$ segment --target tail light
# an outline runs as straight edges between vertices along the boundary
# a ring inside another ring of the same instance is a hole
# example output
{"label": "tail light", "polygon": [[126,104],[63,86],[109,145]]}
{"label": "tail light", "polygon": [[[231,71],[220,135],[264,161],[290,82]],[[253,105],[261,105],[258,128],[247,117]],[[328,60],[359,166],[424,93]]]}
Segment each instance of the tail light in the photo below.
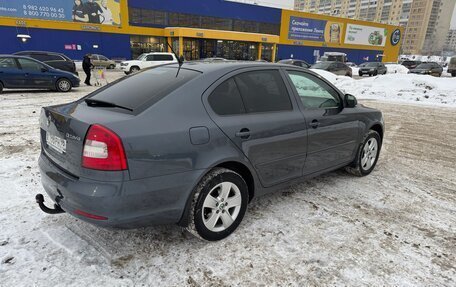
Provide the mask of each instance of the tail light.
{"label": "tail light", "polygon": [[89,130],[86,136],[83,149],[82,164],[84,168],[107,171],[118,171],[127,169],[127,164],[126,157],[122,142],[118,135],[112,131],[100,125],[92,125]]}

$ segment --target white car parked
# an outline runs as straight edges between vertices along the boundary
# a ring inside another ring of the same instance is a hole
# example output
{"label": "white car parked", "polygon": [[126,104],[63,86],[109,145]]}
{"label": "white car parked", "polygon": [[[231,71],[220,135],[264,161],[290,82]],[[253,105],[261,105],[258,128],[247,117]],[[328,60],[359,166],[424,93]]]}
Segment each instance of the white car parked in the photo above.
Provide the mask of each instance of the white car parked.
{"label": "white car parked", "polygon": [[137,72],[142,69],[170,63],[179,63],[173,53],[163,53],[155,52],[153,53],[145,53],[140,55],[137,60],[125,61],[120,64],[121,69],[127,74]]}

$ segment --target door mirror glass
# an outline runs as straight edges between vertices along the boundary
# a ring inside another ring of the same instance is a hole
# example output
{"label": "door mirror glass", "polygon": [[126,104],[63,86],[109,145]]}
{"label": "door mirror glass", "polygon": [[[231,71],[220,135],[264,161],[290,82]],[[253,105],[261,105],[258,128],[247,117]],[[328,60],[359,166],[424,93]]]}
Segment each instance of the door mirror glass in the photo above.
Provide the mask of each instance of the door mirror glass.
{"label": "door mirror glass", "polygon": [[349,108],[353,108],[357,106],[357,101],[356,97],[350,94],[346,94],[345,97],[346,107]]}

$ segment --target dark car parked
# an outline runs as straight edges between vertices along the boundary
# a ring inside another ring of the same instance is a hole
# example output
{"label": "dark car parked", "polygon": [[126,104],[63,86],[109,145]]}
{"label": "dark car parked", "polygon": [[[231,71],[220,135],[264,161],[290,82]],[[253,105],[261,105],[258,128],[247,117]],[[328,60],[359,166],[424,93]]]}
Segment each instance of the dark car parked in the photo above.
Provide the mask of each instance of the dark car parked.
{"label": "dark car parked", "polygon": [[414,69],[409,70],[409,73],[426,75],[430,75],[438,77],[442,77],[441,76],[443,72],[443,69],[438,63],[434,62],[424,62],[419,65]]}
{"label": "dark car parked", "polygon": [[341,62],[332,62],[325,61],[314,64],[310,67],[313,69],[319,69],[328,71],[333,73],[337,75],[347,76],[352,77],[352,69],[348,66],[345,64]]}
{"label": "dark car parked", "polygon": [[379,62],[366,62],[368,63],[363,63],[362,66],[360,66],[358,74],[360,75],[358,76],[368,75],[370,76],[383,75],[387,73],[387,68],[383,63]]}
{"label": "dark car parked", "polygon": [[293,59],[285,59],[277,62],[277,63],[282,64],[294,65],[300,67],[306,68],[310,68],[311,66],[310,64],[303,60]]}
{"label": "dark car parked", "polygon": [[14,54],[28,57],[33,58],[50,66],[56,69],[69,72],[78,75],[74,61],[69,58],[63,54],[59,53],[42,51],[22,51]]}
{"label": "dark car parked", "polygon": [[56,69],[46,64],[31,58],[27,57],[12,55],[0,55],[0,92],[2,92],[3,88],[12,89],[49,89],[64,92],[69,92],[74,87],[78,87],[80,82],[78,77],[71,73]]}
{"label": "dark car parked", "polygon": [[410,69],[414,69],[415,68],[422,63],[420,62],[422,61],[408,60],[403,60],[401,64],[410,70]]}
{"label": "dark car parked", "polygon": [[368,175],[375,167],[382,144],[383,132],[383,119],[380,111],[358,105],[354,96],[345,95],[328,81],[312,71],[294,66],[249,62],[212,63],[190,62],[180,67],[175,64],[146,69],[136,74],[126,77],[75,102],[43,108],[40,116],[41,130],[41,152],[39,163],[43,188],[56,205],[52,210],[43,205],[43,195],[37,195],[37,201],[43,210],[50,213],[66,212],[85,221],[101,226],[129,228],[147,225],[176,223],[205,240],[219,240],[231,234],[240,223],[252,198],[284,187],[293,182],[344,167],[353,174],[360,176]]}

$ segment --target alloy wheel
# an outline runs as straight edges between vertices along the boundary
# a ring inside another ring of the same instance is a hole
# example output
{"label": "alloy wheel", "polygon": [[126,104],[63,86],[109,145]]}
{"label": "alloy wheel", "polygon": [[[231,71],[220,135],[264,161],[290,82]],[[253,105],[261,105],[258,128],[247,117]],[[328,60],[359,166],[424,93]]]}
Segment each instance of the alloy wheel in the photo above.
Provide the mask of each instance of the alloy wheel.
{"label": "alloy wheel", "polygon": [[214,187],[207,195],[203,204],[202,213],[203,223],[207,229],[213,232],[220,232],[225,230],[231,226],[238,216],[240,212],[242,203],[242,197],[238,186],[231,182],[222,182]]}
{"label": "alloy wheel", "polygon": [[376,139],[374,138],[370,138],[365,144],[363,148],[363,150],[361,158],[361,165],[362,169],[366,171],[370,169],[374,164],[377,158],[378,150],[378,143]]}

